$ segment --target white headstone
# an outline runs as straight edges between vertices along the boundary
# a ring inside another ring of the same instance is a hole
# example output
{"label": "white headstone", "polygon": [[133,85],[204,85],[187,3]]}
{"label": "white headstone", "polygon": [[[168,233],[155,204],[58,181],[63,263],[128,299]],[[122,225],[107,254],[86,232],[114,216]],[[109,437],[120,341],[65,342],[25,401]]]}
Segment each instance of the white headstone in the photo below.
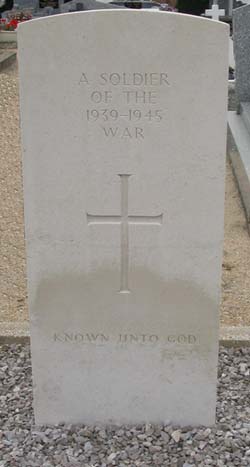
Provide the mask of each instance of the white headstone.
{"label": "white headstone", "polygon": [[26,235],[35,409],[37,423],[75,422],[126,423],[171,421],[182,424],[212,424],[215,418],[218,335],[218,311],[223,231],[224,174],[226,127],[228,29],[226,25],[190,16],[161,12],[111,10],[68,14],[28,22],[18,28]]}

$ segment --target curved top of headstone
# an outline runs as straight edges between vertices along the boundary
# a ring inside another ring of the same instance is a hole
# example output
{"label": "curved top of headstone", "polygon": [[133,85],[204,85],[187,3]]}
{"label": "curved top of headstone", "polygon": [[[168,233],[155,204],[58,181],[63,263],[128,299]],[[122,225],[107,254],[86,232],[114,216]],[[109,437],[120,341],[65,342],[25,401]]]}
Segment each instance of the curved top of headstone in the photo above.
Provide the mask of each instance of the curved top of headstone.
{"label": "curved top of headstone", "polygon": [[246,101],[250,101],[250,32],[250,5],[240,7],[233,12],[233,20],[234,42],[234,51],[236,67],[236,91],[240,102]]}
{"label": "curved top of headstone", "polygon": [[[212,19],[174,12],[151,10],[120,9],[118,9],[114,6],[112,9],[102,10],[94,10],[78,12],[74,12],[59,14],[52,17],[46,17],[38,18],[19,24],[18,29],[18,35],[21,36],[23,30],[31,29],[38,26],[38,22],[47,23],[54,23],[54,21],[61,22],[67,21],[69,24],[73,21],[76,23],[81,21],[86,18],[86,14],[93,16],[100,15],[104,16],[108,15],[109,19],[113,15],[118,16],[119,15],[135,17],[135,15],[139,16],[144,15],[144,19],[147,15],[151,15],[147,18],[152,18],[152,14],[157,16],[157,22],[163,21],[167,21],[167,17],[170,23],[176,22],[180,23],[184,22],[191,25],[193,23],[202,25],[202,27],[206,27],[211,29],[228,28],[227,24],[217,21],[210,20]],[[78,14],[77,18],[73,15]],[[160,19],[159,15],[163,15]],[[85,15],[80,17],[79,15]]]}

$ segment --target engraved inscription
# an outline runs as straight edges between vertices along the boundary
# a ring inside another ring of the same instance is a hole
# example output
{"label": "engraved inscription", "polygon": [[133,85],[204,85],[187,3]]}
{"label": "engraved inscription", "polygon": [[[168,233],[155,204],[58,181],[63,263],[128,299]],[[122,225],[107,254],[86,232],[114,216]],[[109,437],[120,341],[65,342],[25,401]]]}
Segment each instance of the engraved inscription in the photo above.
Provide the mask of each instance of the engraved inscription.
{"label": "engraved inscription", "polygon": [[109,341],[109,336],[106,335],[102,333],[81,333],[79,332],[75,333],[69,332],[65,332],[63,333],[54,333],[54,341],[57,342],[76,342],[89,343],[93,343],[97,344],[104,343]]}
{"label": "engraved inscription", "polygon": [[161,107],[161,101],[159,89],[170,86],[168,75],[166,72],[158,72],[144,73],[140,72],[126,73],[111,72],[111,73],[104,72],[94,77],[90,78],[87,73],[82,72],[78,84],[84,87],[86,92],[85,96],[89,102],[89,106],[83,111],[83,117],[88,125],[93,125],[101,131],[102,136],[111,139],[121,138],[130,139],[143,140],[147,133],[144,126],[147,125],[161,124],[164,120],[166,116],[166,109]]}
{"label": "engraved inscription", "polygon": [[120,333],[118,342],[121,343],[152,343],[150,344],[157,343],[159,340],[159,336],[154,334],[153,335],[141,334],[121,334]]}
{"label": "engraved inscription", "polygon": [[131,174],[119,174],[121,182],[121,215],[113,215],[109,216],[105,215],[97,215],[87,214],[87,221],[88,225],[105,224],[121,224],[121,244],[120,251],[121,249],[120,283],[120,293],[130,293],[128,280],[129,266],[129,224],[137,224],[161,226],[163,221],[163,214],[152,216],[130,216],[128,213],[128,181]]}
{"label": "engraved inscription", "polygon": [[142,111],[138,109],[128,109],[126,113],[122,113],[115,109],[111,109],[105,108],[107,109],[93,109],[91,110],[87,109],[86,114],[88,121],[92,121],[94,122],[98,121],[103,122],[115,122],[119,120],[124,119],[124,121],[133,122],[139,122],[143,120],[153,121],[156,122],[160,122],[163,118],[163,110],[157,110],[151,109],[147,111]]}
{"label": "engraved inscription", "polygon": [[115,335],[108,335],[104,333],[84,332],[62,332],[58,333],[56,331],[53,335],[53,341],[57,343],[88,344],[100,346],[112,343],[119,345],[148,345],[153,346],[161,344],[162,345],[167,345],[170,349],[174,345],[182,346],[184,345],[191,346],[199,344],[200,342],[199,336],[191,334],[172,334],[161,336],[156,334],[134,333],[128,333],[124,334],[122,333]]}
{"label": "engraved inscription", "polygon": [[135,137],[136,139],[140,138],[144,139],[144,132],[143,128],[138,127],[132,128],[126,127],[122,129],[118,127],[110,127],[108,128],[102,127],[104,132],[105,136],[110,137],[114,137],[118,136],[122,138],[131,138]]}
{"label": "engraved inscription", "polygon": [[[168,74],[164,72],[158,73],[154,72],[148,73],[132,72],[134,73],[125,73],[127,72],[119,73],[114,72],[112,73],[102,73],[98,76],[95,84],[99,84],[104,85],[110,84],[114,86],[120,85],[127,86],[140,86],[144,85],[149,86],[156,86],[169,85]],[[90,84],[90,80],[88,78],[86,73],[82,73],[80,78],[79,83]]]}

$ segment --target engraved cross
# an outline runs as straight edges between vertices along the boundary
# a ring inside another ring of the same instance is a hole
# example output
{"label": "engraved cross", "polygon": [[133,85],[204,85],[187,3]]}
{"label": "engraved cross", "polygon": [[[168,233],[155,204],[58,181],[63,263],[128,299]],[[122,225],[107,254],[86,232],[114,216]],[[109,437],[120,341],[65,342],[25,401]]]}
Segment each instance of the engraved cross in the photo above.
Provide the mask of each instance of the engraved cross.
{"label": "engraved cross", "polygon": [[117,224],[121,225],[121,255],[120,278],[120,293],[130,293],[128,276],[129,268],[129,224],[136,224],[162,226],[163,214],[152,216],[132,216],[128,214],[128,185],[130,174],[119,174],[121,185],[121,215],[97,215],[87,214],[87,221],[88,225],[107,224]]}

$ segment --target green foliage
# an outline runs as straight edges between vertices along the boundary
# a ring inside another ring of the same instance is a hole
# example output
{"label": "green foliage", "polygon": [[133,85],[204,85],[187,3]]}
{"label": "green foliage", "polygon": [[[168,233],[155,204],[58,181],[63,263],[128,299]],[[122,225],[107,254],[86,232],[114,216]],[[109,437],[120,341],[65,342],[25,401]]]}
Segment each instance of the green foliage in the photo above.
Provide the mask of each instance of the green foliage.
{"label": "green foliage", "polygon": [[187,13],[195,15],[199,15],[205,12],[205,11],[209,6],[209,0],[178,0],[178,2],[177,6],[179,11],[183,13]]}

